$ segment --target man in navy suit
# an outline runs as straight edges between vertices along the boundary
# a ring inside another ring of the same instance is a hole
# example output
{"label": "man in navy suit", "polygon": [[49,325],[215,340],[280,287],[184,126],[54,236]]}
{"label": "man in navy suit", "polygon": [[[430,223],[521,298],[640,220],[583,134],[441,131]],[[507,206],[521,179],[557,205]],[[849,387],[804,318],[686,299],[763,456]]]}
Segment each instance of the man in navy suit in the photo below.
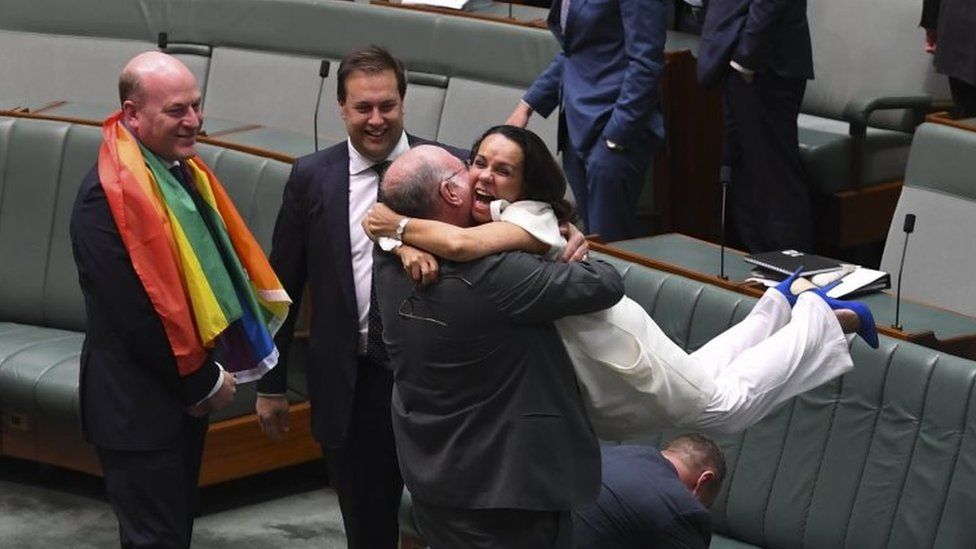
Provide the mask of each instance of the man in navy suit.
{"label": "man in navy suit", "polygon": [[259,382],[256,410],[265,433],[275,439],[288,428],[288,404],[286,398],[286,373],[294,324],[306,283],[309,287],[311,316],[307,380],[312,412],[312,433],[323,449],[331,486],[337,491],[349,548],[394,548],[398,540],[397,510],[403,488],[392,435],[390,403],[393,379],[387,363],[378,316],[371,316],[373,245],[361,227],[362,217],[375,204],[380,177],[388,163],[423,140],[408,135],[403,129],[406,82],[402,64],[386,51],[374,46],[345,55],[338,70],[337,97],[349,140],[297,160],[286,185],[273,236],[271,263],[295,303],[276,340],[281,355],[278,366]]}
{"label": "man in navy suit", "polygon": [[[124,548],[156,548],[185,549],[190,545],[197,500],[197,486],[209,414],[229,404],[236,390],[235,378],[220,367],[213,352],[208,352],[192,372],[182,376],[163,321],[137,272],[112,213],[97,164],[82,181],[72,212],[70,235],[86,310],[87,328],[81,355],[80,406],[85,437],[96,449],[104,473],[105,489],[119,523],[120,545]],[[196,155],[196,138],[202,123],[201,96],[195,77],[179,60],[159,52],[145,52],[128,61],[120,77],[121,124],[140,144],[174,169],[185,170],[184,162]],[[130,235],[147,222],[137,217],[127,224]]]}
{"label": "man in navy suit", "polygon": [[602,448],[602,486],[599,498],[595,503],[574,513],[574,536],[578,549],[635,549],[649,547],[664,549],[708,548],[711,537],[711,516],[708,509],[719,492],[726,468],[722,452],[714,442],[704,436],[692,434],[679,436],[660,451],[648,446],[633,445],[607,446]]}
{"label": "man in navy suit", "polygon": [[812,246],[812,222],[808,187],[799,154],[796,123],[807,80],[813,78],[811,43],[806,14],[806,0],[711,0],[707,8],[698,54],[698,78],[704,86],[724,85],[725,157],[723,164],[731,169],[729,193],[730,221],[740,245],[753,252],[790,248],[809,251]]}
{"label": "man in navy suit", "polygon": [[528,90],[508,120],[508,124],[524,127],[533,111],[548,116],[557,106],[561,108],[559,147],[562,152],[564,169],[587,229],[610,241],[638,236],[636,207],[655,144],[663,140],[663,117],[659,108],[659,80],[663,70],[668,8],[663,0],[562,0],[553,2],[548,19],[550,29],[562,46],[562,50]]}

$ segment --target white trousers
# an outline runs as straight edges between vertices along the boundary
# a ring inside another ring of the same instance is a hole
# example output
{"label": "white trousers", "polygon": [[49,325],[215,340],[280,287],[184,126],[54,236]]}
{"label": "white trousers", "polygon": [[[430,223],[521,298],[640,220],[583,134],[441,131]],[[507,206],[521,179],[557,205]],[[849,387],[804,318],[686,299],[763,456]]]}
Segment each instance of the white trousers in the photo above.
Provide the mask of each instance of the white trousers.
{"label": "white trousers", "polygon": [[769,288],[746,318],[689,355],[663,333],[640,305],[626,297],[613,307],[596,313],[565,318],[555,323],[576,370],[587,411],[598,436],[605,439],[625,439],[645,437],[670,427],[715,432],[739,432],[763,419],[778,404],[847,372],[853,367],[848,343],[832,310],[818,297],[808,292],[800,295],[792,311],[783,294]]}

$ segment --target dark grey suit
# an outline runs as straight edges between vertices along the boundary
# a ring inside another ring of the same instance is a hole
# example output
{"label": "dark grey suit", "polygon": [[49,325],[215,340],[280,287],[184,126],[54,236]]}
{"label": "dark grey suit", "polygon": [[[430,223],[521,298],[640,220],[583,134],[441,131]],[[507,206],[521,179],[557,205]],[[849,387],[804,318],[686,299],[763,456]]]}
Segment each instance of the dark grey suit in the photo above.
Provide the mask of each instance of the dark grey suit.
{"label": "dark grey suit", "polygon": [[[623,296],[622,280],[614,268],[601,262],[567,264],[551,262],[530,254],[514,251],[463,264],[443,263],[439,282],[425,289],[416,291],[395,257],[378,253],[374,269],[386,345],[394,371],[393,426],[403,479],[418,504],[450,509],[486,510],[567,511],[593,500],[599,492],[600,461],[598,444],[584,411],[570,360],[552,322],[560,317],[605,309]],[[423,531],[435,549],[438,536]],[[507,548],[520,545],[515,542],[505,542]],[[467,522],[477,528],[477,519]],[[493,526],[505,530],[496,520]]]}
{"label": "dark grey suit", "polygon": [[927,29],[937,29],[937,46],[935,54],[935,64],[937,71],[948,76],[955,107],[955,114],[960,117],[976,116],[976,33],[972,33],[976,25],[976,11],[973,7],[972,0],[923,0],[923,11],[921,25]]}

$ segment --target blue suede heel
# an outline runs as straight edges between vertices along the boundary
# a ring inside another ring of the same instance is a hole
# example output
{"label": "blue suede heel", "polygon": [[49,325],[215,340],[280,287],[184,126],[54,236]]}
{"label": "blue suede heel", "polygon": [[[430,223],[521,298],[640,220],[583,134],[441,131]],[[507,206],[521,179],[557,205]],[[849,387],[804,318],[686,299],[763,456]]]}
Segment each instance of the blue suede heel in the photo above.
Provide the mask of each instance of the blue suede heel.
{"label": "blue suede heel", "polygon": [[792,284],[799,276],[803,268],[802,266],[796,269],[790,276],[782,281],[774,287],[775,289],[785,296],[791,308],[795,305],[797,299],[797,295],[793,294],[791,288]]}
{"label": "blue suede heel", "polygon": [[846,301],[833,298],[828,296],[827,291],[837,284],[832,284],[816,290],[812,290],[815,294],[821,297],[832,310],[838,310],[845,309],[853,311],[858,317],[860,322],[860,327],[856,333],[871,347],[877,349],[879,345],[877,328],[871,312],[867,305],[862,302],[854,301]]}

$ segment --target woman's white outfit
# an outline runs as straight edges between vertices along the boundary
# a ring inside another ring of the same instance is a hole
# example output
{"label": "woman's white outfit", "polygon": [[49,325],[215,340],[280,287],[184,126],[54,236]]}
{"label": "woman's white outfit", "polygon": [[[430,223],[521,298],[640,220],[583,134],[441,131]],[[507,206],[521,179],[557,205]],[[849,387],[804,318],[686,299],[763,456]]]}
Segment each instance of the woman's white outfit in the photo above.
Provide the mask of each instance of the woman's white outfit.
{"label": "woman's white outfit", "polygon": [[[784,295],[770,287],[746,318],[690,355],[669,339],[639,304],[626,297],[609,309],[591,314],[563,318],[555,323],[575,368],[590,418],[598,436],[605,439],[625,439],[646,436],[671,427],[716,432],[738,432],[758,422],[779,404],[847,372],[853,367],[847,340],[832,310],[818,297],[809,292],[801,294],[792,310]],[[549,255],[556,258],[566,245],[550,205],[537,201],[492,202],[493,218],[518,225],[551,247]]]}

